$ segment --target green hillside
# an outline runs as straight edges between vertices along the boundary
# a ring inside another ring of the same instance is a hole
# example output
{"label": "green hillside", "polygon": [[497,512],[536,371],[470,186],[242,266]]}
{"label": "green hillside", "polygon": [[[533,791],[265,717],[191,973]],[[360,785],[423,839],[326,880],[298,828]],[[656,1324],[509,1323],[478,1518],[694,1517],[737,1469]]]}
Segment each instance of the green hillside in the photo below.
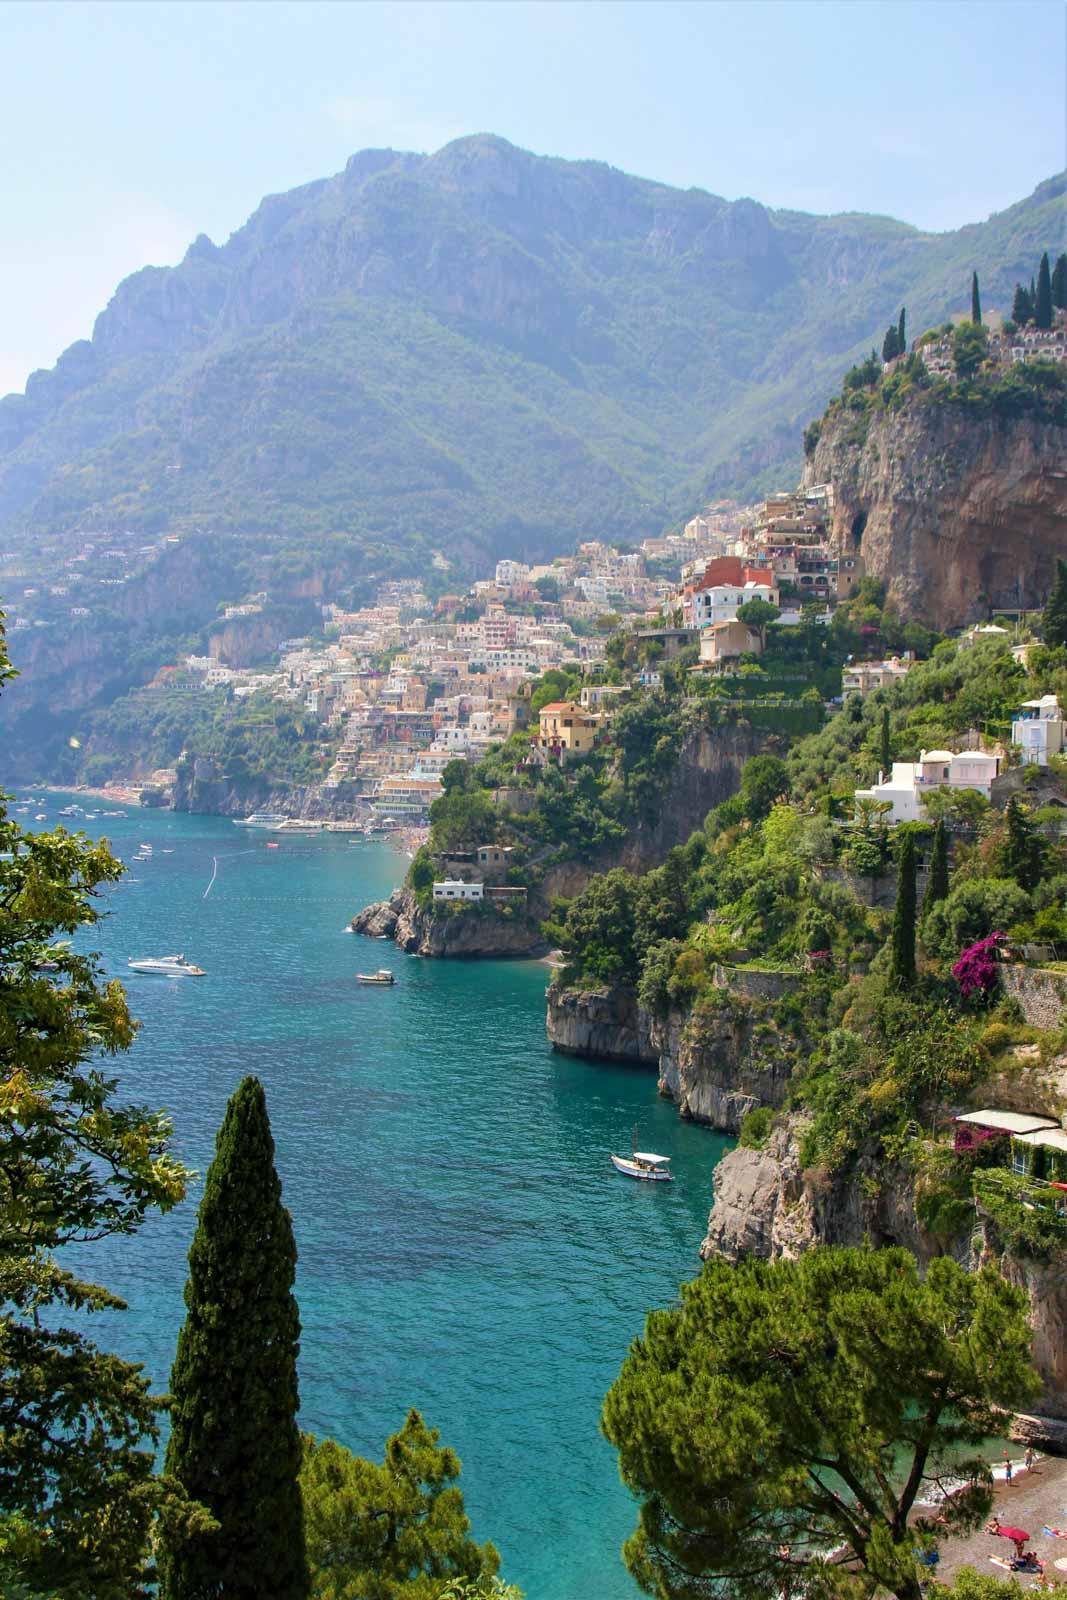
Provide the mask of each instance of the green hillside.
{"label": "green hillside", "polygon": [[0,406],[0,537],[10,550],[47,532],[84,526],[217,531],[300,564],[329,544],[350,570],[416,567],[438,547],[468,570],[505,551],[535,556],[568,547],[584,532],[633,538],[691,512],[709,492],[748,492],[795,478],[803,424],[826,403],[848,361],[867,350],[904,301],[913,333],[967,303],[971,269],[978,268],[986,306],[1002,304],[1042,251],[1063,242],[1063,175],[1005,213],[952,234],[930,235],[886,218],[853,215],[819,218],[662,186],[603,166],[535,157],[487,135],[458,141],[430,157],[363,151],[337,176],[267,200],[222,248],[200,237],[177,268],[142,270],[120,286],[93,333]]}

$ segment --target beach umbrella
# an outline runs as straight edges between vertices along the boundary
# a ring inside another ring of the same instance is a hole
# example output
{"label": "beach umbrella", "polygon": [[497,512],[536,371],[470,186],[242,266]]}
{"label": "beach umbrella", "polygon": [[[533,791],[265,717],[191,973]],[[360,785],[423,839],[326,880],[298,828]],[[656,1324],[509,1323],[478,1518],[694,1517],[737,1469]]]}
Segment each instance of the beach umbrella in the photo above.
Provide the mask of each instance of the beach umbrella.
{"label": "beach umbrella", "polygon": [[1019,1548],[1020,1554],[1023,1547],[1030,1537],[1028,1532],[1017,1527],[1007,1526],[1001,1526],[997,1531],[998,1535],[1010,1539]]}

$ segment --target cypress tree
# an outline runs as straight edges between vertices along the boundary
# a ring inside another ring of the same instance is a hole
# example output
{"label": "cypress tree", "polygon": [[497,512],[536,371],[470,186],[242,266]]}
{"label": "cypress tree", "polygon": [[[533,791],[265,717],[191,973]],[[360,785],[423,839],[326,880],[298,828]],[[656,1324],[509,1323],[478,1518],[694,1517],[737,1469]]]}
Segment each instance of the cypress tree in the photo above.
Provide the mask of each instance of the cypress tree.
{"label": "cypress tree", "polygon": [[898,325],[898,349],[900,354],[903,355],[907,353],[906,327],[906,308],[902,306],[899,316]]}
{"label": "cypress tree", "polygon": [[218,1531],[184,1536],[165,1531],[160,1554],[161,1593],[165,1600],[306,1600],[309,1590],[302,1505],[298,1481],[301,1460],[296,1363],[300,1332],[298,1308],[292,1293],[296,1255],[290,1216],[283,1205],[263,1087],[255,1077],[246,1077],[232,1096],[217,1137],[215,1157],[208,1171],[189,1258],[190,1268],[185,1294],[187,1312],[172,1373],[172,1431],[164,1467],[217,1519]]}
{"label": "cypress tree", "polygon": [[890,713],[888,707],[884,707],[882,712],[880,734],[880,755],[881,769],[886,778],[890,775],[892,766],[891,755],[890,720]]}
{"label": "cypress tree", "polygon": [[1033,306],[1027,291],[1022,284],[1017,283],[1015,287],[1011,316],[1011,320],[1021,327],[1026,325],[1030,320],[1033,314]]}
{"label": "cypress tree", "polygon": [[1053,306],[1060,309],[1067,309],[1067,253],[1061,253],[1058,257],[1052,273],[1051,284]]}
{"label": "cypress tree", "polygon": [[1044,642],[1051,647],[1067,647],[1067,561],[1058,558],[1055,582],[1043,614],[1042,627]]}
{"label": "cypress tree", "polygon": [[982,321],[978,276],[976,271],[972,271],[971,300],[971,320],[975,325],[980,325]]}
{"label": "cypress tree", "polygon": [[1052,314],[1053,306],[1048,252],[1044,252],[1040,262],[1034,306],[1035,323],[1038,329],[1050,329],[1052,325]]}
{"label": "cypress tree", "polygon": [[898,860],[897,895],[891,935],[890,984],[897,989],[911,988],[916,976],[915,945],[916,941],[916,863],[914,837],[911,832],[905,832],[901,839]]}
{"label": "cypress tree", "polygon": [[888,328],[884,337],[882,351],[882,362],[889,362],[899,354],[897,324],[891,324]]}
{"label": "cypress tree", "polygon": [[1040,881],[1043,873],[1045,853],[1044,845],[1028,815],[1021,806],[1017,797],[1012,795],[1005,812],[1006,838],[1004,850],[1004,862],[1007,876],[1013,877],[1023,890],[1032,891]]}
{"label": "cypress tree", "polygon": [[922,912],[924,919],[935,904],[947,897],[949,890],[949,879],[947,837],[943,818],[939,818],[935,827],[930,854],[927,883],[923,901]]}

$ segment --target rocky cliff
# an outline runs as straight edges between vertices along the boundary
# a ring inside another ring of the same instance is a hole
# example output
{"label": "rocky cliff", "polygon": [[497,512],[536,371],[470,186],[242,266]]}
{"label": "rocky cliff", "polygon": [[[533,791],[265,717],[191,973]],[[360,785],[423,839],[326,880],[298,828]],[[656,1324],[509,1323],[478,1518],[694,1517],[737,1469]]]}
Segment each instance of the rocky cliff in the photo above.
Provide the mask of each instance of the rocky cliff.
{"label": "rocky cliff", "polygon": [[918,402],[897,411],[879,411],[865,424],[847,411],[829,417],[806,469],[805,481],[834,483],[834,536],[842,554],[860,553],[870,574],[883,580],[901,612],[943,630],[987,617],[991,607],[1043,606],[1052,582],[1056,557],[1067,557],[1067,429],[1023,417],[971,414],[963,404]]}
{"label": "rocky cliff", "polygon": [[780,1107],[799,1044],[767,1018],[762,998],[746,992],[745,975],[719,969],[719,989],[696,1009],[672,1008],[663,1016],[653,1016],[639,1004],[635,991],[626,985],[571,989],[554,980],[547,992],[546,1028],[550,1042],[562,1053],[594,1059],[626,1060],[657,1067],[659,1093],[675,1101],[682,1116],[736,1136],[747,1113],[759,1106]]}

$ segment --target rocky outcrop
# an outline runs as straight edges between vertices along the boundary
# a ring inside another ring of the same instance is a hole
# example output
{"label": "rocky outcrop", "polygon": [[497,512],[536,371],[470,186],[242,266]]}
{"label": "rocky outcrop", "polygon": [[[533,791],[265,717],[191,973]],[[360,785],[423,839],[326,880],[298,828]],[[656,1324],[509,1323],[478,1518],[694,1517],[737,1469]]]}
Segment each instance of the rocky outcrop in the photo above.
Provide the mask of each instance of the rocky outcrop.
{"label": "rocky outcrop", "polygon": [[349,784],[327,789],[319,785],[290,785],[273,781],[265,776],[233,776],[210,757],[197,757],[178,763],[172,808],[194,814],[242,817],[255,810],[271,810],[291,818],[312,821],[347,821],[358,808],[359,800]]}
{"label": "rocky outcrop", "polygon": [[554,981],[548,988],[546,1026],[549,1039],[555,1049],[564,1054],[594,1059],[628,1061],[655,1066],[659,1061],[658,1051],[652,1039],[650,1019],[638,1002],[633,987],[620,986],[575,990],[562,988]]}
{"label": "rocky outcrop", "polygon": [[487,904],[421,909],[409,889],[397,889],[388,900],[367,906],[352,919],[352,931],[372,937],[391,938],[408,953],[431,957],[474,958],[527,957],[543,953],[546,947],[538,925],[525,918],[505,914]]}
{"label": "rocky outcrop", "polygon": [[[912,1183],[908,1175],[876,1162],[864,1163],[846,1176],[830,1177],[820,1171],[804,1171],[800,1158],[801,1125],[792,1122],[774,1130],[761,1150],[736,1148],[717,1164],[713,1179],[713,1204],[701,1253],[704,1258],[719,1254],[733,1261],[750,1254],[766,1259],[792,1259],[816,1244],[859,1244],[868,1238],[875,1246],[902,1245],[924,1262],[944,1252],[943,1245],[924,1234],[915,1216]],[[960,1244],[960,1259],[967,1257],[969,1241]]]}
{"label": "rocky outcrop", "polygon": [[897,412],[877,412],[866,425],[847,410],[827,420],[805,475],[807,482],[833,482],[835,498],[833,530],[841,554],[861,554],[868,573],[883,580],[901,613],[945,630],[988,615],[991,607],[1043,606],[1052,581],[1056,557],[1067,557],[1067,429],[1023,417],[977,416],[960,404],[914,403]]}

